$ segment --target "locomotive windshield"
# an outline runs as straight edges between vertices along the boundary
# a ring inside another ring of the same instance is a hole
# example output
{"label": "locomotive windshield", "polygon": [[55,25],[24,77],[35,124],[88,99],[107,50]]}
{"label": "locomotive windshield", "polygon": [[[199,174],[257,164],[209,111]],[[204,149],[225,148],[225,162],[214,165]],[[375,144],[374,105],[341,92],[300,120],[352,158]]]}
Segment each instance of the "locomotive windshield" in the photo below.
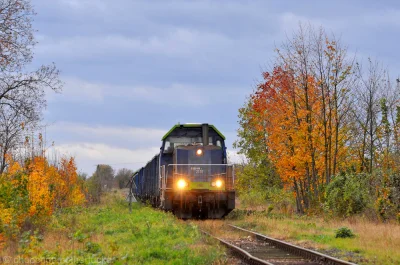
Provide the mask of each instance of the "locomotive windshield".
{"label": "locomotive windshield", "polygon": [[[202,137],[169,137],[165,140],[164,151],[165,152],[172,152],[174,148],[175,148],[179,146],[187,146],[194,145],[203,146],[203,141]],[[221,140],[219,139],[214,139],[213,141],[213,137],[209,137],[209,145],[214,145],[220,147],[222,147]]]}

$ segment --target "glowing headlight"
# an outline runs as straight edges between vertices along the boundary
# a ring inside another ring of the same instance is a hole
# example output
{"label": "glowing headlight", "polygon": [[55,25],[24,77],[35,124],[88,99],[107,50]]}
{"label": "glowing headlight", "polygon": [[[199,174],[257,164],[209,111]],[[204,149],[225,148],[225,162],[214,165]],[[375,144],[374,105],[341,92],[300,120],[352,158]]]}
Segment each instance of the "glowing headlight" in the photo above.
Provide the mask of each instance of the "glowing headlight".
{"label": "glowing headlight", "polygon": [[202,149],[198,149],[197,148],[196,155],[201,156],[203,153]]}
{"label": "glowing headlight", "polygon": [[222,184],[223,184],[221,180],[217,180],[215,183],[216,187],[220,188],[221,186],[222,188]]}
{"label": "glowing headlight", "polygon": [[178,179],[177,185],[179,189],[183,189],[184,188],[188,185],[186,181],[184,179],[180,179],[179,181]]}

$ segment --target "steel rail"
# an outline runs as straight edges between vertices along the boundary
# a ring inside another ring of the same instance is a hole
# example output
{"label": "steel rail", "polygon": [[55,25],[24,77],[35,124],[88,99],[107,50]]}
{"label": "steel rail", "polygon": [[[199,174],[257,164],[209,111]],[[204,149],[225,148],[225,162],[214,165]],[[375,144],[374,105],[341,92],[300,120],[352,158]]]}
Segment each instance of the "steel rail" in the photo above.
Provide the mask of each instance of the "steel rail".
{"label": "steel rail", "polygon": [[253,256],[249,253],[243,249],[240,248],[224,240],[214,236],[203,230],[200,230],[202,233],[213,238],[217,240],[230,249],[235,255],[239,257],[244,261],[249,264],[256,265],[275,265],[266,261]]}
{"label": "steel rail", "polygon": [[286,242],[269,237],[256,232],[245,229],[234,225],[228,224],[230,227],[255,235],[257,239],[268,242],[269,244],[273,245],[278,248],[289,252],[293,254],[298,255],[311,260],[322,264],[333,265],[357,265],[357,264],[342,260],[333,257],[311,250],[300,247]]}

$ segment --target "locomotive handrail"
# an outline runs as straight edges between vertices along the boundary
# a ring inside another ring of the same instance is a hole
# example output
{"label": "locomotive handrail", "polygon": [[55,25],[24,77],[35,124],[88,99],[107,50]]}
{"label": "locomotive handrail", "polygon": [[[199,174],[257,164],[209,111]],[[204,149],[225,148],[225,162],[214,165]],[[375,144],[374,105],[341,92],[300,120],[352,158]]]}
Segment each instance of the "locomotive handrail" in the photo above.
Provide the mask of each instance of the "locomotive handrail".
{"label": "locomotive handrail", "polygon": [[[173,173],[174,175],[181,176],[186,176],[186,174],[182,173]],[[227,174],[228,173],[218,173],[220,174],[209,175],[212,176],[227,175]]]}
{"label": "locomotive handrail", "polygon": [[166,166],[194,166],[192,165],[201,166],[235,166],[235,164],[169,164]]}
{"label": "locomotive handrail", "polygon": [[[213,167],[225,167],[224,172],[220,172],[217,174],[210,174],[209,177],[221,176],[225,179],[226,183],[229,183],[227,187],[226,186],[227,190],[234,190],[235,178],[235,165],[233,164],[167,164],[169,165],[164,165],[169,168],[171,167],[175,168],[176,167],[181,167],[185,169],[187,168],[188,170],[192,167],[201,166],[205,166],[209,169]],[[179,178],[180,176],[184,176],[187,174],[183,173],[175,172],[174,171],[170,176],[174,179]],[[227,169],[231,168],[232,172],[229,173]],[[166,172],[165,177],[166,178],[170,175]]]}

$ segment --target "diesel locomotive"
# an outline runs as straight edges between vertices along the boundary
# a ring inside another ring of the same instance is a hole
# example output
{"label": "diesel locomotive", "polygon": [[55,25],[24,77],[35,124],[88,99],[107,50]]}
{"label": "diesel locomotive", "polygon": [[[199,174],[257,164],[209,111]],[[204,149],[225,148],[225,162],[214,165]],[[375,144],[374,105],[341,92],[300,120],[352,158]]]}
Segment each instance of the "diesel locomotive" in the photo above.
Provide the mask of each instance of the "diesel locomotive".
{"label": "diesel locomotive", "polygon": [[206,218],[215,219],[222,218],[235,208],[234,172],[234,166],[227,163],[227,156],[225,144],[225,136],[214,126],[210,124],[176,124],[163,136],[160,151],[146,165],[135,172],[129,183],[130,189],[130,195],[143,202],[149,202],[155,207],[170,211],[179,218],[185,219],[192,218]]}

